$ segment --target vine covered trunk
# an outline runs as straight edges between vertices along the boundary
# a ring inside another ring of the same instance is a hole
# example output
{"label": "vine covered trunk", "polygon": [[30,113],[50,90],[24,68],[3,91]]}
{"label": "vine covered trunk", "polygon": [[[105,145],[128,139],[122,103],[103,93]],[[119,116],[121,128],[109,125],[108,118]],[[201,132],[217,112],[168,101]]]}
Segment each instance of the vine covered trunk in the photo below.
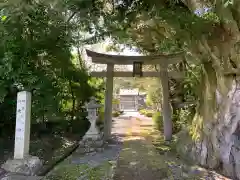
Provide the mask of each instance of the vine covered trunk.
{"label": "vine covered trunk", "polygon": [[240,179],[240,114],[240,84],[236,77],[228,77],[217,75],[211,67],[205,67],[206,73],[203,79],[204,85],[201,89],[203,93],[197,110],[198,110],[193,120],[192,125],[188,134],[190,138],[190,143],[186,144],[178,149],[185,153],[190,153],[193,159],[203,166],[210,168],[217,169],[227,176],[231,177],[234,179]]}
{"label": "vine covered trunk", "polygon": [[[202,68],[202,76],[198,94],[199,94],[199,100],[194,119],[188,133],[190,142],[186,145],[179,149],[191,154],[192,158],[200,164],[208,168],[218,169],[226,175],[234,179],[240,179],[240,96],[240,83],[238,75],[240,62],[239,55],[239,43],[240,37],[239,28],[239,11],[237,14],[231,6],[224,7],[222,3],[216,3],[215,6],[216,11],[220,18],[220,22],[213,28],[214,32],[211,36],[203,35],[199,41],[197,41],[195,48],[192,48],[192,52],[201,60]],[[187,5],[193,10],[197,10],[189,4]]]}

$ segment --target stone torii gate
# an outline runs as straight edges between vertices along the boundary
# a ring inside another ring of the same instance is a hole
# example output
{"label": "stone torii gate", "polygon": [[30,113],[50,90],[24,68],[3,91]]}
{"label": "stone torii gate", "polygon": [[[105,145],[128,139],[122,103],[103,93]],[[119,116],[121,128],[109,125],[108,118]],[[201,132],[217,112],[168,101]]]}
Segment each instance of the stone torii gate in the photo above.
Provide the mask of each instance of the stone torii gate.
{"label": "stone torii gate", "polygon": [[[184,77],[182,73],[172,71],[168,72],[168,64],[175,64],[181,62],[183,58],[183,53],[169,54],[165,54],[150,56],[131,56],[113,55],[98,53],[90,50],[86,50],[88,57],[91,57],[93,63],[100,64],[107,64],[107,71],[91,72],[91,76],[96,77],[106,77],[105,105],[104,108],[105,112],[104,117],[105,117],[104,122],[104,133],[105,139],[109,138],[111,134],[112,120],[112,108],[113,86],[113,77],[132,77],[136,76],[143,77],[160,77],[162,86],[163,94],[163,112],[164,128],[164,132],[165,140],[171,140],[172,136],[172,127],[171,110],[169,102],[169,92],[168,79],[169,77],[174,78],[179,78]],[[133,72],[120,71],[114,72],[114,64],[119,65],[133,65]],[[142,65],[160,65],[160,72],[152,72],[154,71],[146,72],[142,72]]]}

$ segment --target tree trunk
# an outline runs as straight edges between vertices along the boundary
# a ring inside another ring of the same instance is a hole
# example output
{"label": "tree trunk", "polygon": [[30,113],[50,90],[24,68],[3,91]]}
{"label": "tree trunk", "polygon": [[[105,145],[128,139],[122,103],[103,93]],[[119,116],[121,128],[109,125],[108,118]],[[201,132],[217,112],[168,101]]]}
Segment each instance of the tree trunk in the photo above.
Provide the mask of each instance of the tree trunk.
{"label": "tree trunk", "polygon": [[[203,80],[202,95],[197,112],[194,118],[190,132],[192,143],[189,149],[191,151],[187,155],[191,154],[192,158],[204,167],[221,169],[224,174],[233,178],[234,179],[240,179],[240,151],[239,147],[240,143],[240,130],[239,126],[240,118],[240,83],[233,77],[219,76],[221,75],[215,73],[214,69],[210,66],[205,64],[205,74]],[[182,140],[181,143],[185,143]]]}
{"label": "tree trunk", "polygon": [[69,82],[69,86],[72,98],[72,107],[71,116],[71,120],[74,120],[75,110],[76,103],[76,99],[74,95],[72,84],[71,79]]}

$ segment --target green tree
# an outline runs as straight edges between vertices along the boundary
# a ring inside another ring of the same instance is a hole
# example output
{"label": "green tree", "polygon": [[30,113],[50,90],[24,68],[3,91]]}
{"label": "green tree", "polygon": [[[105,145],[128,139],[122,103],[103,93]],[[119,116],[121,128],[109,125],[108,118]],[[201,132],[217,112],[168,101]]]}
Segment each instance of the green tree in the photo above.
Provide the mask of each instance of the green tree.
{"label": "green tree", "polygon": [[[73,63],[74,59],[71,53],[72,47],[76,45],[74,33],[78,31],[78,27],[70,20],[74,18],[69,15],[67,10],[71,7],[71,4],[66,4],[57,0],[55,4],[51,1],[8,1],[0,4],[0,36],[1,40],[0,47],[0,105],[0,111],[2,115],[0,120],[3,125],[15,123],[15,117],[16,95],[17,91],[26,90],[31,91],[33,95],[32,110],[33,115],[32,119],[38,122],[44,122],[57,119],[77,119],[84,114],[79,114],[82,110],[82,106],[90,97],[102,92],[100,87],[102,83],[90,83],[96,80],[89,77],[87,70],[84,66],[78,67]],[[82,63],[82,59],[78,55],[78,61]],[[11,126],[12,130],[15,126]]]}
{"label": "green tree", "polygon": [[[239,102],[237,85],[239,85],[237,76],[239,71],[239,52],[240,2],[227,0],[208,1],[194,0],[187,1],[165,0],[160,1],[146,0],[135,0],[115,2],[94,0],[94,1],[43,1],[41,3],[33,1],[18,1],[2,3],[0,33],[1,39],[0,50],[1,68],[0,72],[1,82],[1,101],[5,103],[5,98],[11,96],[10,90],[13,86],[26,89],[34,87],[38,90],[42,85],[41,81],[60,83],[65,78],[57,79],[58,75],[65,76],[66,71],[64,67],[68,67],[70,54],[69,47],[78,41],[93,43],[110,36],[117,43],[137,47],[143,54],[158,54],[164,52],[170,53],[180,51],[185,53],[184,65],[187,77],[184,86],[183,98],[191,96],[197,103],[196,113],[191,128],[191,133],[194,147],[190,150],[195,152],[194,156],[196,161],[211,168],[222,166],[227,175],[240,178],[237,172],[238,168],[236,144],[238,143],[237,139],[239,119],[238,110],[235,102]],[[89,38],[79,36],[77,31],[90,33]],[[55,88],[62,89],[63,86],[57,86],[51,85]],[[179,67],[170,67],[174,69],[180,69],[180,64]],[[40,53],[44,58],[39,60]],[[171,83],[175,86],[178,82]],[[191,79],[191,83],[186,82]]]}
{"label": "green tree", "polygon": [[148,91],[147,92],[147,97],[146,101],[147,105],[152,107],[153,109],[157,111],[161,111],[162,107],[162,94],[161,85],[158,83],[155,84],[157,85],[149,87]]}

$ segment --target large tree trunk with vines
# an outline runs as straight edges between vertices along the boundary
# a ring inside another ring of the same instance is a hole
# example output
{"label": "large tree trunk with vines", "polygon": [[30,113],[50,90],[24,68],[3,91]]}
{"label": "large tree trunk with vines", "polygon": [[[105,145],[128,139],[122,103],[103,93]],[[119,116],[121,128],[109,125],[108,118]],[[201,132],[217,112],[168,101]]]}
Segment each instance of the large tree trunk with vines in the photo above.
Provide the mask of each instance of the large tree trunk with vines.
{"label": "large tree trunk with vines", "polygon": [[[202,165],[211,168],[220,168],[224,174],[233,178],[234,179],[240,179],[240,151],[239,147],[240,143],[240,88],[239,90],[240,84],[237,80],[237,76],[233,74],[226,76],[226,72],[230,71],[231,73],[239,68],[239,60],[238,56],[239,52],[238,46],[239,38],[239,31],[237,23],[231,15],[230,8],[225,8],[221,10],[226,16],[229,21],[224,22],[215,27],[215,34],[210,37],[203,37],[201,41],[198,44],[198,53],[202,57],[203,69],[204,70],[202,80],[200,91],[202,92],[199,97],[199,105],[197,108],[197,112],[193,120],[189,135],[190,135],[191,145],[187,147],[193,159]],[[217,4],[218,9],[223,6]]]}
{"label": "large tree trunk with vines", "polygon": [[[240,82],[237,81],[238,77],[233,75],[227,76],[218,70],[212,60],[204,63],[204,74],[202,79],[201,88],[200,102],[197,108],[197,112],[193,120],[189,133],[191,140],[191,146],[188,146],[189,153],[191,154],[193,159],[205,167],[221,169],[224,174],[235,179],[240,179],[240,113]],[[229,64],[228,59],[224,59],[225,63]],[[223,68],[226,69],[227,65]]]}
{"label": "large tree trunk with vines", "polygon": [[[240,13],[239,8],[240,4],[239,1],[234,1],[233,6],[225,6],[222,1],[215,1],[217,3],[214,4],[217,14],[220,18],[221,22],[218,26],[214,27],[214,33],[209,37],[204,37],[198,44],[198,48],[200,56],[204,57],[203,64],[204,73],[202,81],[200,100],[195,117],[193,120],[189,135],[191,141],[190,146],[186,146],[193,159],[197,161],[202,165],[211,168],[221,168],[224,174],[233,178],[234,179],[240,179],[240,97],[240,82],[238,82],[238,77],[232,73],[226,77],[226,72],[230,72],[239,71],[239,39],[240,35],[239,31],[240,23],[239,18]],[[184,1],[189,8],[194,11],[199,7],[199,3],[204,5],[204,1],[187,0],[189,1]]]}
{"label": "large tree trunk with vines", "polygon": [[[238,88],[239,84],[234,81],[235,80],[228,79],[229,84],[228,85],[230,88],[227,94],[224,95],[220,93],[220,90],[215,92],[216,97],[210,97],[208,93],[211,91],[208,86],[204,88],[205,96],[199,109],[199,114],[196,114],[193,123],[190,133],[194,143],[190,150],[194,159],[198,161],[201,165],[212,168],[220,168],[223,170],[224,174],[236,179],[236,178],[240,179],[240,151],[239,147],[240,143],[240,131],[239,127],[240,117],[240,89]],[[208,105],[214,103],[217,102],[215,107]]]}

